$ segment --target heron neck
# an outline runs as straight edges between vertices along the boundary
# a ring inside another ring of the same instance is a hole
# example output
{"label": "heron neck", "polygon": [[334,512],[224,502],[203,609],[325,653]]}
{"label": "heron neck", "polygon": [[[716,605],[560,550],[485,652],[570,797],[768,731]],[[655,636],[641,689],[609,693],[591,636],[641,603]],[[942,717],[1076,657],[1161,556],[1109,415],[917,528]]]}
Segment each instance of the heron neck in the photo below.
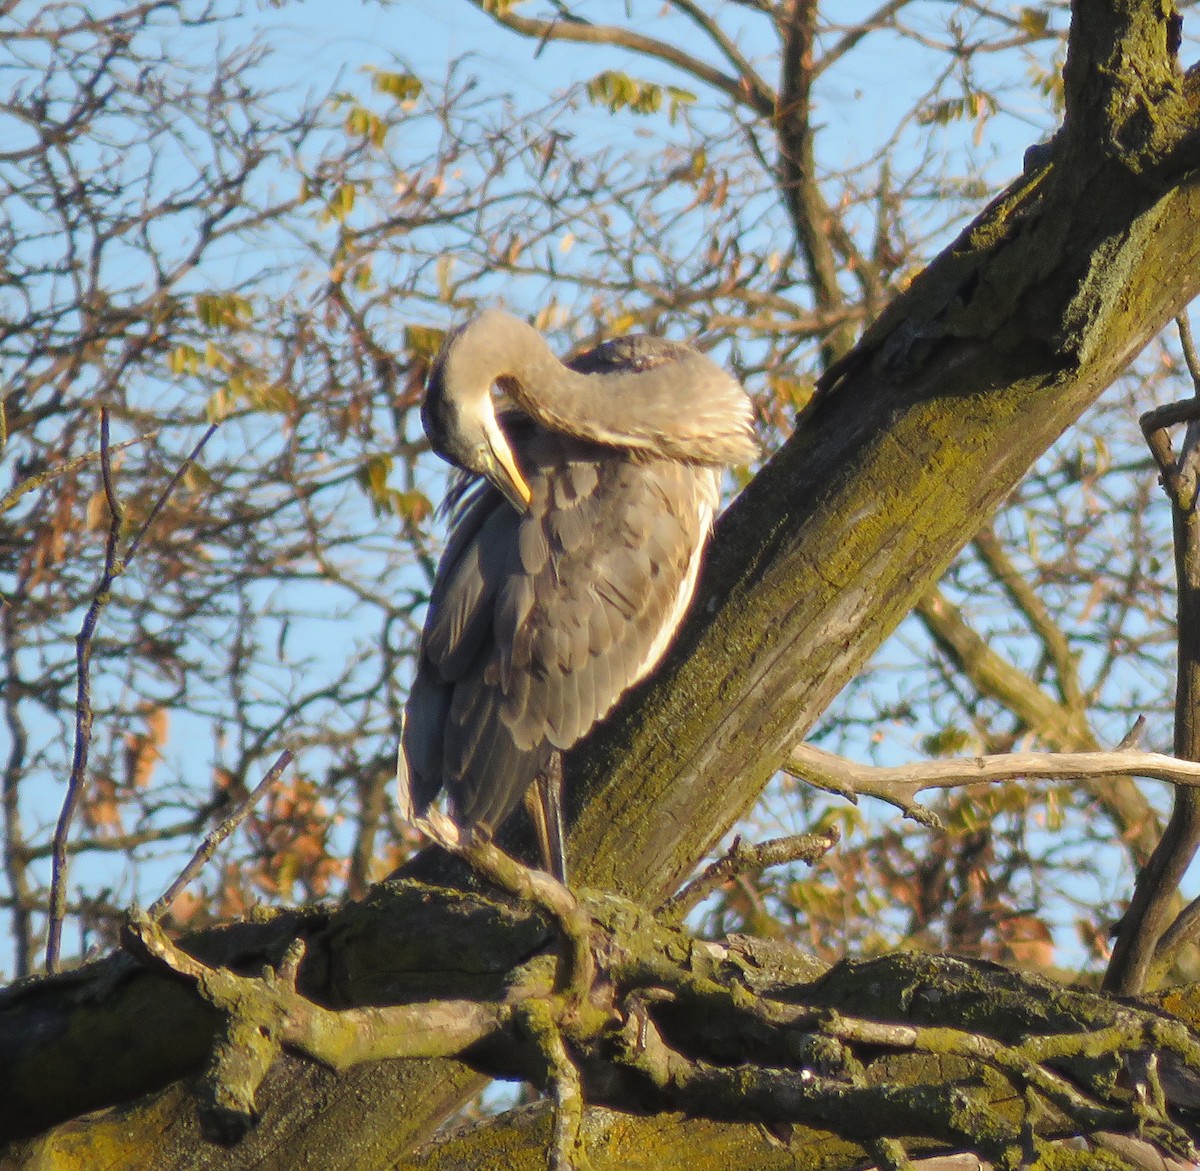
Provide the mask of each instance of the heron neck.
{"label": "heron neck", "polygon": [[685,349],[660,364],[644,369],[584,374],[561,364],[537,331],[514,317],[494,344],[482,349],[494,362],[490,380],[499,381],[514,403],[544,426],[599,443],[645,451],[667,457],[705,463],[740,463],[752,458],[755,449],[749,430],[749,405],[739,384],[703,355]]}

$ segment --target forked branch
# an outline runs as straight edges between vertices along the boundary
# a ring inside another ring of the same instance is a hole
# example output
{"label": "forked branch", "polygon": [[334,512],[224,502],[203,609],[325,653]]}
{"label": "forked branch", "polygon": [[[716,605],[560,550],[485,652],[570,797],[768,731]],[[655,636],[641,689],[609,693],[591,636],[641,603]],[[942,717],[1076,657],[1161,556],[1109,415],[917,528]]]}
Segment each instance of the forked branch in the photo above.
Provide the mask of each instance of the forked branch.
{"label": "forked branch", "polygon": [[[1200,368],[1186,312],[1176,319],[1185,360],[1193,378],[1193,397],[1148,412],[1139,419],[1146,441],[1159,469],[1161,482],[1170,500],[1177,581],[1177,668],[1174,743],[1175,753],[1181,760],[1200,761],[1200,512],[1197,508],[1200,479]],[[1177,784],[1170,818],[1148,863],[1138,875],[1132,899],[1119,928],[1104,983],[1105,988],[1128,995],[1142,992],[1162,964],[1155,959],[1178,887],[1200,844],[1200,794],[1193,788]],[[1188,914],[1171,934],[1170,955],[1193,939],[1193,926],[1200,918]],[[1186,427],[1180,450],[1177,455],[1168,429],[1184,423]]]}

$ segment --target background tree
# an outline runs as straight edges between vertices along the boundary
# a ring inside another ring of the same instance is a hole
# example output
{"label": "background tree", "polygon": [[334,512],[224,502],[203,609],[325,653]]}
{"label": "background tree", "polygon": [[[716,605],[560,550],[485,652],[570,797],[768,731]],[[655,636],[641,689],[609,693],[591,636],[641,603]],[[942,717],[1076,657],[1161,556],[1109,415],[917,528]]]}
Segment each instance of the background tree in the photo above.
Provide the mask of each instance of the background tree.
{"label": "background tree", "polygon": [[[203,460],[188,471],[108,605],[92,649],[97,733],[72,850],[130,859],[122,883],[145,871],[146,850],[191,840],[282,746],[298,750],[298,767],[225,854],[221,878],[177,917],[235,914],[255,893],[274,898],[361,887],[400,854],[383,812],[404,666],[433,549],[413,405],[440,326],[499,294],[540,309],[539,325],[573,322],[576,342],[639,326],[703,334],[759,394],[764,432],[786,427],[819,368],[830,368],[988,187],[978,158],[930,176],[928,164],[949,143],[988,139],[1014,101],[1004,70],[1036,67],[1050,99],[1066,9],[1047,5],[1013,15],[965,4],[953,21],[913,4],[887,4],[857,24],[836,25],[812,5],[699,7],[678,3],[651,25],[600,26],[556,7],[539,18],[492,6],[496,18],[554,51],[562,39],[597,57],[590,85],[533,112],[498,106],[452,74],[436,95],[404,67],[373,74],[371,96],[351,95],[275,126],[245,114],[255,55],[234,57],[216,89],[184,87],[157,47],[172,9],[133,10],[126,34],[44,7],[26,61],[46,89],[15,88],[12,106],[41,133],[34,144],[71,179],[14,160],[13,206],[66,221],[22,228],[7,265],[28,311],[5,345],[18,356],[6,401],[13,482],[35,481],[11,510],[14,586],[6,595],[7,851],[18,972],[30,969],[43,931],[50,818],[29,790],[48,775],[64,776],[74,712],[73,637],[97,579],[107,521],[95,460],[71,469],[70,459],[96,449],[95,397],[133,434],[168,420],[154,438],[122,452],[112,485],[137,508],[179,464],[207,413],[225,419]],[[1135,715],[1169,710],[1170,634],[1161,620],[1170,546],[1149,460],[1131,441],[1131,389],[1123,386],[1093,423],[1096,439],[1076,433],[1051,454],[826,721],[826,737],[859,754],[921,739],[928,752],[1034,744],[1073,749],[1122,738]],[[937,834],[843,819],[857,834],[822,874],[739,882],[711,908],[713,925],[809,935],[828,955],[878,950],[906,937],[971,954],[1049,963],[1074,919],[1086,954],[1099,958],[1116,885],[1087,888],[1096,844],[1141,862],[1157,836],[1153,808],[1132,784],[1041,788],[1028,785],[949,798]],[[879,43],[942,63],[911,71],[930,83],[850,165],[821,166],[819,126],[849,62]],[[209,160],[163,110],[173,101],[203,113],[196,142],[242,141],[242,171],[215,149],[191,200],[164,182],[158,159]],[[595,105],[652,130],[653,166],[568,137]],[[343,597],[363,640],[325,662],[299,624]],[[804,789],[782,780],[755,823],[816,821],[823,813]],[[121,135],[95,125],[105,70],[152,85],[119,85]],[[722,816],[696,834],[672,865],[711,845],[765,776],[753,776]],[[130,885],[72,908],[88,933],[110,924]],[[1180,371],[1166,344],[1139,369],[1138,398]],[[294,200],[256,204],[275,165],[303,175]],[[274,263],[234,280],[223,243],[235,238]],[[183,724],[208,753],[173,758],[166,735]],[[662,79],[598,66],[620,46]],[[103,258],[128,283],[132,250],[154,279],[110,288]],[[404,156],[421,120],[437,132],[425,157]],[[844,385],[813,416],[819,429],[844,411]],[[33,352],[41,322],[62,330]],[[716,571],[744,550],[733,538]],[[88,341],[93,302],[106,308]],[[352,859],[340,874],[331,847]]]}

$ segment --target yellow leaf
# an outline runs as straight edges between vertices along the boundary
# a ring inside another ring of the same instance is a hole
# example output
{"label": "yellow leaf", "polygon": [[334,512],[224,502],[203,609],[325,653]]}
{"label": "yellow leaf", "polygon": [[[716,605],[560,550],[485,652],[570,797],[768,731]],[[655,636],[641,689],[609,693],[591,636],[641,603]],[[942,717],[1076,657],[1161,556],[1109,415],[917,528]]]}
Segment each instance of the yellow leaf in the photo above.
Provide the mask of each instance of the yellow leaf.
{"label": "yellow leaf", "polygon": [[168,365],[171,372],[175,374],[186,374],[195,373],[199,364],[199,355],[193,347],[182,344],[175,347],[168,360]]}
{"label": "yellow leaf", "polygon": [[411,359],[418,360],[432,360],[440,350],[445,338],[445,331],[432,326],[410,325],[405,327],[405,347]]}
{"label": "yellow leaf", "polygon": [[401,102],[412,101],[423,93],[423,85],[419,78],[411,74],[391,72],[371,68],[373,88],[377,91],[392,97]]}
{"label": "yellow leaf", "polygon": [[325,210],[327,216],[331,219],[343,222],[353,209],[356,198],[356,190],[352,184],[347,183],[341,185],[327,203]]}

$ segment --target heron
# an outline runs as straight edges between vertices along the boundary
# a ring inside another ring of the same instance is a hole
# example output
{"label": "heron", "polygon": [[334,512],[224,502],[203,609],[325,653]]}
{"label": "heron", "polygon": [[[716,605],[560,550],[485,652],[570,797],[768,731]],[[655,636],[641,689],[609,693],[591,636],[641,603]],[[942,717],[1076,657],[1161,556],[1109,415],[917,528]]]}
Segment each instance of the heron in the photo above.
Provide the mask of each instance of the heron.
{"label": "heron", "polygon": [[[689,345],[647,335],[629,335],[606,342],[564,364],[534,327],[502,310],[490,310],[451,331],[431,369],[421,415],[432,448],[461,471],[446,500],[451,528],[434,580],[400,747],[402,805],[420,817],[445,790],[453,820],[463,829],[494,835],[536,781],[543,812],[533,806],[545,866],[566,882],[559,789],[562,756],[658,665],[686,614],[716,511],[723,467],[747,463],[757,454],[750,401],[738,380]],[[492,387],[500,388],[508,403],[498,410]]]}

